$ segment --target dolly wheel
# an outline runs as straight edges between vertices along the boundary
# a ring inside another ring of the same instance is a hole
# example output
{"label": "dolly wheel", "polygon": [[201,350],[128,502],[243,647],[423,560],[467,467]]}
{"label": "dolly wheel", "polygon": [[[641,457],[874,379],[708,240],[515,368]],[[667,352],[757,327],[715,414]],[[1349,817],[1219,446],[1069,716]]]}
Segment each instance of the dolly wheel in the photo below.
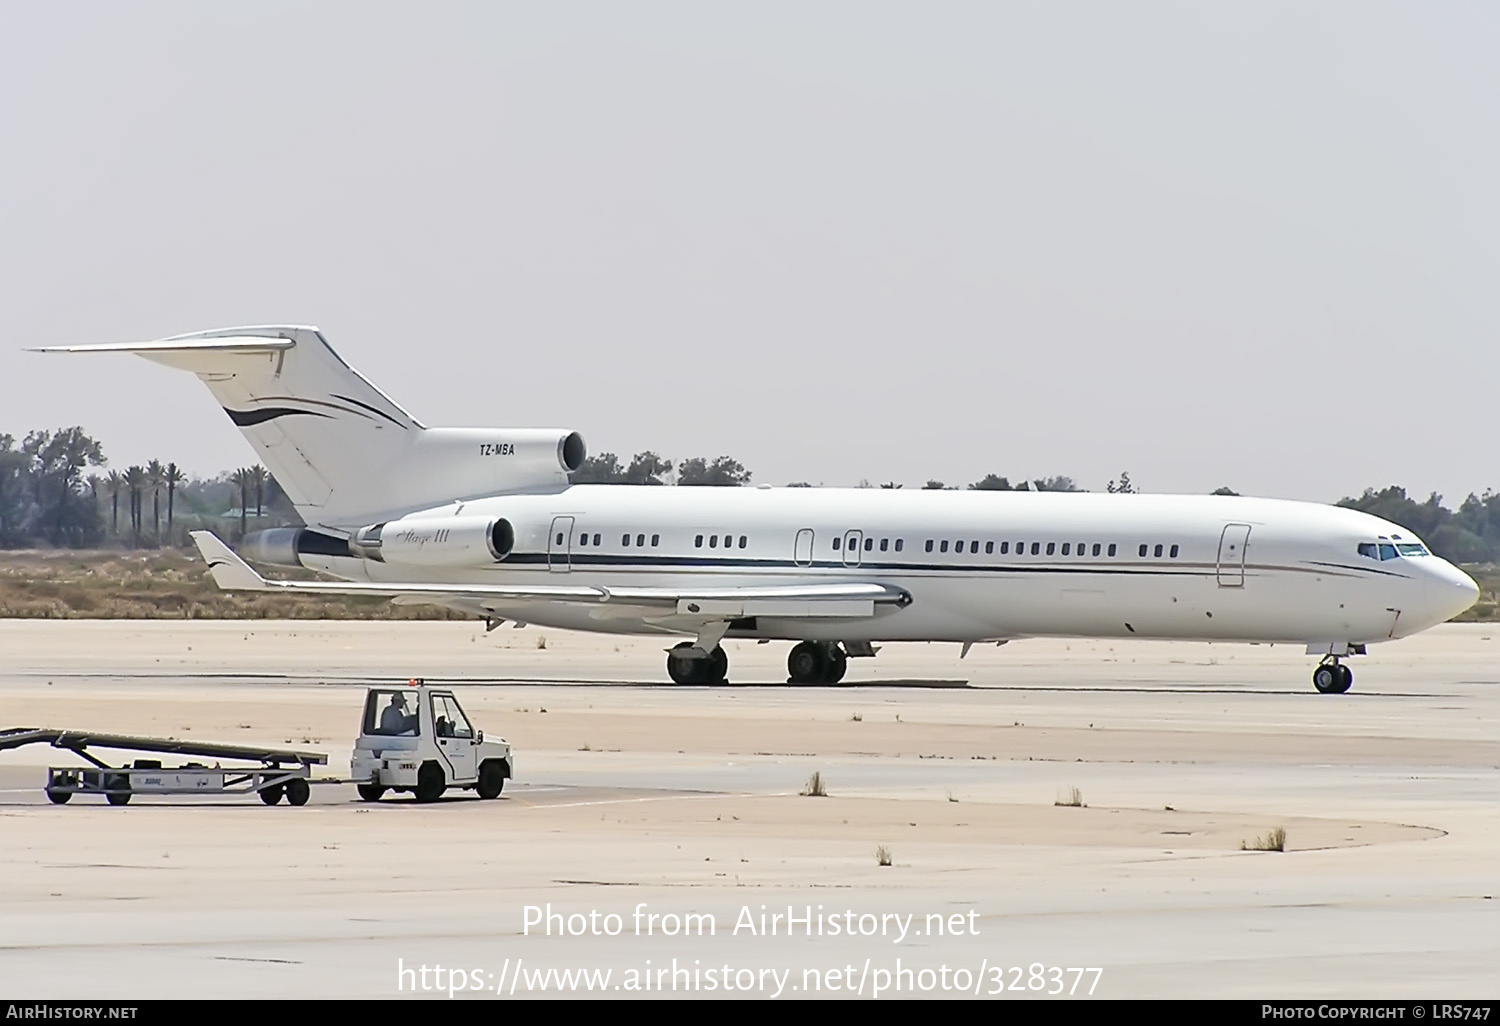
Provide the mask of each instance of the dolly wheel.
{"label": "dolly wheel", "polygon": [[281,783],[263,788],[259,791],[259,795],[262,801],[268,806],[277,804],[283,796],[284,787]]}
{"label": "dolly wheel", "polygon": [[109,804],[121,806],[128,804],[130,800],[130,779],[128,775],[119,775],[112,777],[105,776],[105,786],[108,791],[107,800]]}
{"label": "dolly wheel", "polygon": [[306,779],[298,777],[287,781],[285,790],[287,799],[292,806],[302,806],[306,804],[310,796],[310,785]]}

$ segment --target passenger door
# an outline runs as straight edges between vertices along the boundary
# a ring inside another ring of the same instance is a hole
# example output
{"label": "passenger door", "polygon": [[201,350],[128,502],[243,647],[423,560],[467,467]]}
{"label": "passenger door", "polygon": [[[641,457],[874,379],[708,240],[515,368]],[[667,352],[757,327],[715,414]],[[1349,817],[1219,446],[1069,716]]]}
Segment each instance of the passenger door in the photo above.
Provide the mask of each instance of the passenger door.
{"label": "passenger door", "polygon": [[477,773],[476,764],[477,736],[453,695],[446,693],[437,693],[432,696],[434,732],[439,751],[447,763],[451,781],[471,781]]}
{"label": "passenger door", "polygon": [[1218,584],[1222,587],[1242,587],[1244,583],[1244,575],[1248,537],[1252,527],[1242,524],[1230,524],[1225,527],[1221,535],[1217,564]]}
{"label": "passenger door", "polygon": [[813,560],[815,532],[809,528],[805,528],[798,531],[794,546],[794,564],[801,567],[811,567]]}
{"label": "passenger door", "polygon": [[860,565],[862,556],[861,549],[863,541],[863,535],[862,531],[853,530],[846,533],[843,539],[843,561],[846,566],[856,567]]}
{"label": "passenger door", "polygon": [[574,522],[574,516],[555,516],[548,537],[548,569],[555,572],[569,572],[571,568],[571,550]]}

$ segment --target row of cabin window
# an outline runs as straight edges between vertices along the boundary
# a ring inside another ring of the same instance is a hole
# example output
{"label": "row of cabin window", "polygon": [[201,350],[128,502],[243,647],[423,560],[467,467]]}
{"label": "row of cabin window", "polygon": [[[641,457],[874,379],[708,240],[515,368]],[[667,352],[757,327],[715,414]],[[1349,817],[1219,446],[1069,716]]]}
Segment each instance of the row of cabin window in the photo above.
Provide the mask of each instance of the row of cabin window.
{"label": "row of cabin window", "polygon": [[[1106,548],[1100,543],[1093,543],[1092,556],[1105,554],[1113,558],[1117,553],[1117,544],[1111,543]],[[1090,555],[1088,543],[1077,543],[1076,556]],[[1061,543],[1061,556],[1073,555],[1073,543]],[[1030,555],[1042,555],[1042,542],[1031,542]],[[1147,544],[1141,544],[1138,551],[1139,557],[1146,558],[1153,549]],[[1045,546],[1045,555],[1055,555],[1058,543],[1048,542]],[[944,540],[936,543],[938,552],[948,553],[950,542]],[[968,541],[968,551],[975,554],[979,552],[980,541]],[[953,551],[958,554],[965,551],[965,541],[953,542]],[[995,554],[996,542],[984,542],[985,554]],[[1000,542],[999,553],[1004,556],[1010,553],[1010,542]],[[1168,553],[1169,558],[1178,558],[1180,545],[1172,544]],[[1160,559],[1164,554],[1165,545],[1157,544],[1154,548],[1154,556]],[[1016,543],[1015,551],[1016,555],[1025,555],[1026,543]],[[933,552],[935,543],[929,539],[926,543],[926,552]]]}
{"label": "row of cabin window", "polygon": [[[591,545],[596,546],[601,545],[601,534],[596,532],[591,536],[587,533],[583,533],[578,536],[578,545],[583,546]],[[639,547],[646,547],[646,535],[637,533],[634,538],[634,546]],[[632,544],[631,535],[627,533],[622,536],[621,546],[629,548]],[[650,542],[651,547],[657,547],[660,542],[660,534],[652,534]],[[564,535],[560,533],[557,537],[558,544],[563,543]]]}
{"label": "row of cabin window", "polygon": [[[877,540],[872,537],[865,537],[863,545],[864,551],[873,551]],[[881,538],[879,542],[879,551],[889,551],[891,539]],[[832,547],[836,552],[841,548],[842,538],[836,535],[832,540]],[[904,539],[895,539],[894,544],[894,551],[903,551]]]}
{"label": "row of cabin window", "polygon": [[[710,534],[707,538],[708,548],[719,548],[719,536]],[[633,542],[636,547],[646,547],[646,535],[637,533]],[[579,546],[588,546],[591,540],[589,533],[581,533],[578,538]],[[863,547],[865,551],[873,551],[876,539],[866,536]],[[723,535],[723,547],[727,549],[734,546],[734,535]],[[1140,544],[1138,553],[1144,559],[1152,550],[1148,544]],[[889,551],[891,539],[880,538],[879,551]],[[978,554],[980,542],[971,541],[967,543],[969,553]],[[1010,542],[1000,542],[999,552],[1003,555],[1010,554]],[[1071,555],[1072,543],[1061,543],[1061,555]],[[1040,555],[1042,543],[1031,542],[1031,555]],[[1077,556],[1087,555],[1087,543],[1077,543]],[[960,541],[953,543],[954,553],[963,553],[966,542]],[[948,553],[950,543],[946,540],[937,543],[939,552]],[[1044,554],[1055,555],[1057,543],[1048,542]],[[1179,556],[1179,545],[1172,544],[1168,554],[1171,559]],[[1104,549],[1100,542],[1092,545],[1092,555],[1099,556]],[[985,542],[985,554],[994,554],[996,542]],[[1164,553],[1164,546],[1158,543],[1154,548],[1154,557],[1161,558]],[[631,535],[627,533],[622,536],[622,547],[630,547],[632,543]],[[742,549],[747,547],[748,537],[740,534],[737,546]],[[904,539],[895,539],[893,551],[903,551]],[[651,548],[659,546],[660,534],[652,534],[650,541]],[[695,547],[703,548],[706,536],[700,534],[695,539]],[[1112,543],[1107,546],[1107,556],[1116,556],[1117,546]],[[842,538],[835,536],[832,541],[833,550],[840,550]],[[601,533],[592,534],[592,544],[597,547],[601,544]],[[1024,555],[1026,543],[1016,543],[1016,555]],[[927,540],[926,552],[934,552],[934,540]],[[560,533],[557,540],[560,545],[564,538]]]}

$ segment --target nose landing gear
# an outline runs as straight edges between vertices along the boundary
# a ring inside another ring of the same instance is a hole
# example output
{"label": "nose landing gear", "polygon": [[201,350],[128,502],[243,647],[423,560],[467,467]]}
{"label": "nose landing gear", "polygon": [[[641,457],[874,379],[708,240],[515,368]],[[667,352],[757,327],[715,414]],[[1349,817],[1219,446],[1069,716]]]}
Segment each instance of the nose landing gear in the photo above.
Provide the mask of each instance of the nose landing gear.
{"label": "nose landing gear", "polygon": [[1338,656],[1325,656],[1313,673],[1313,684],[1318,692],[1324,694],[1341,694],[1347,692],[1352,684],[1353,677],[1351,669],[1340,662]]}

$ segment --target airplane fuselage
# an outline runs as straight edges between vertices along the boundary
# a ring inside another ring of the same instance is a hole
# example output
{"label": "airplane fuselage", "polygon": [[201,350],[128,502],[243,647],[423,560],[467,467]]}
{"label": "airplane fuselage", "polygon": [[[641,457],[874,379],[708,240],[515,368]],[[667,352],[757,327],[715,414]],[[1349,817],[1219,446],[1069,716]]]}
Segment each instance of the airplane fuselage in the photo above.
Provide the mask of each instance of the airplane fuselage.
{"label": "airplane fuselage", "polygon": [[[580,582],[611,588],[667,585],[688,578],[723,586],[875,581],[907,591],[910,604],[884,606],[875,616],[778,619],[760,616],[734,622],[727,637],[856,642],[931,641],[977,642],[1029,637],[1107,637],[1361,645],[1405,636],[1447,619],[1472,601],[1471,581],[1399,527],[1356,511],[1310,503],[1234,497],[930,490],[672,487],[578,485],[553,493],[485,498],[414,513],[384,525],[387,538],[409,523],[507,521],[515,537],[503,559],[484,552],[449,566],[438,552],[453,537],[409,538],[422,552],[385,561],[302,552],[300,563],[352,580],[467,584]],[[490,615],[561,628],[619,633],[682,633],[666,618],[621,617],[613,610],[519,601],[487,605]],[[1395,558],[1380,559],[1382,543]]]}

